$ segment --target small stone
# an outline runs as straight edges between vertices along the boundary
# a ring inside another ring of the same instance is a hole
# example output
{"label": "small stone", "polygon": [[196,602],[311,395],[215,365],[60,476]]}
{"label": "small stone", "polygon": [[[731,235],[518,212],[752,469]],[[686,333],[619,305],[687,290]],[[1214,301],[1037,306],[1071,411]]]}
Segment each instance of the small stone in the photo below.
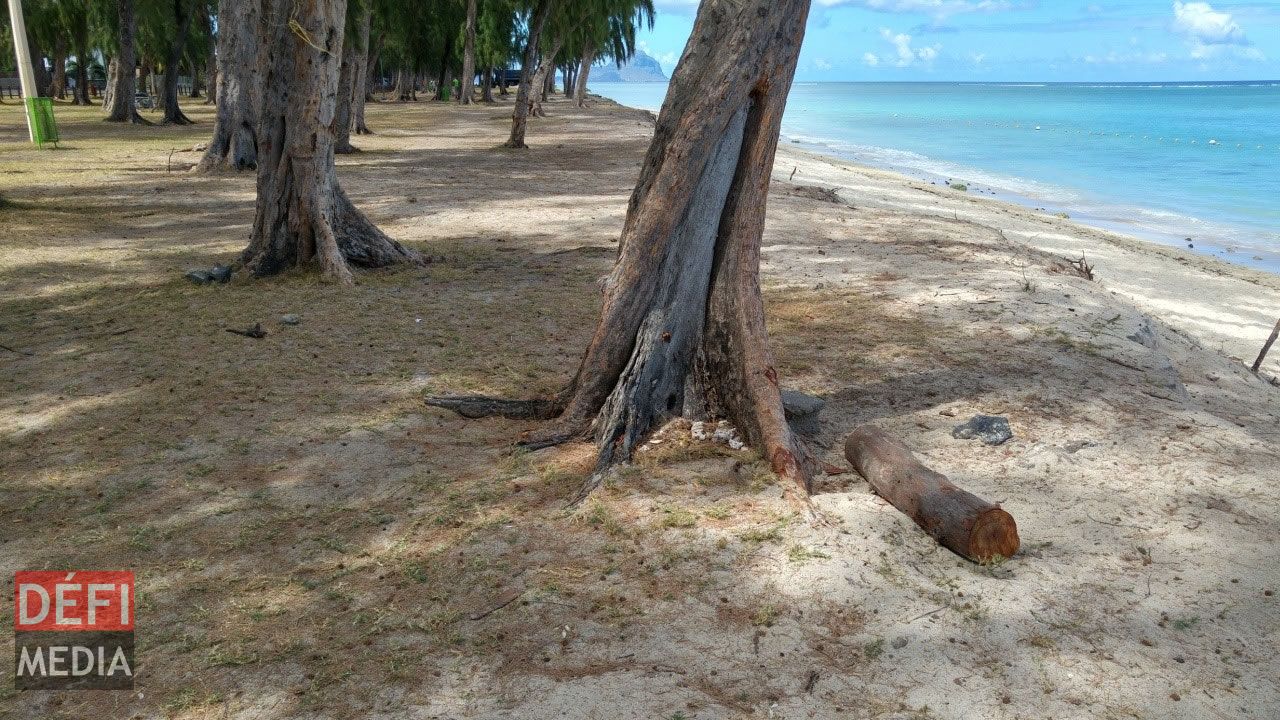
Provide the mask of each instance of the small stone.
{"label": "small stone", "polygon": [[285,314],[280,317],[280,323],[287,325],[296,325],[300,324],[301,320],[299,316],[295,314]]}
{"label": "small stone", "polygon": [[907,637],[903,636],[899,637],[892,641],[892,647],[895,649],[902,649],[907,645],[909,641]]}
{"label": "small stone", "polygon": [[979,414],[953,429],[952,436],[958,439],[980,439],[985,444],[994,446],[1002,444],[1013,437],[1007,418],[1000,416],[989,416]]}
{"label": "small stone", "polygon": [[185,278],[196,284],[203,285],[213,282],[213,278],[210,272],[205,270],[193,270],[188,272],[184,276]]}
{"label": "small stone", "polygon": [[232,268],[228,266],[216,265],[209,271],[210,278],[219,283],[228,283],[232,277]]}
{"label": "small stone", "polygon": [[711,434],[706,431],[706,423],[703,421],[696,421],[691,424],[691,436],[696,440],[704,441],[710,438]]}

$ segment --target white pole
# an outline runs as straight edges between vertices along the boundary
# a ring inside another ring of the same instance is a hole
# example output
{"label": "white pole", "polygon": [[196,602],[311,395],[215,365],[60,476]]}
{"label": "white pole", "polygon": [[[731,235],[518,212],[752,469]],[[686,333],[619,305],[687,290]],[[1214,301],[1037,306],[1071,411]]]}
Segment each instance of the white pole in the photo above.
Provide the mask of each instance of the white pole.
{"label": "white pole", "polygon": [[14,40],[14,44],[25,113],[26,114],[30,139],[34,143],[35,135],[30,112],[26,108],[27,100],[38,96],[22,10],[21,0],[8,0],[8,4]]}

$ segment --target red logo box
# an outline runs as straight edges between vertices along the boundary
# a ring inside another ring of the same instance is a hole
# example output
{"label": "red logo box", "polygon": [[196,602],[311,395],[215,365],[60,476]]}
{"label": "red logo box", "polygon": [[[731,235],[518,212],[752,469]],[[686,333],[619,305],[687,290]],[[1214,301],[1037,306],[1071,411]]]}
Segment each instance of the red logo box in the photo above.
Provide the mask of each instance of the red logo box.
{"label": "red logo box", "polygon": [[134,573],[130,571],[20,571],[15,573],[14,631],[134,631]]}

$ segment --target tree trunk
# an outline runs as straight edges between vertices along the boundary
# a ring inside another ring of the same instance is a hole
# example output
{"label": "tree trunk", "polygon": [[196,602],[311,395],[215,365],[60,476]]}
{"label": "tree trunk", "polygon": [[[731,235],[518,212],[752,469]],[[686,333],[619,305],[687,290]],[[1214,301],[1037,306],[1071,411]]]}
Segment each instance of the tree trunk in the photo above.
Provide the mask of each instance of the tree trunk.
{"label": "tree trunk", "polygon": [[[795,69],[810,0],[740,0],[734,3],[702,2],[688,44],[674,74],[628,210],[615,267],[603,284],[603,306],[598,324],[573,380],[556,399],[499,407],[501,414],[557,418],[547,426],[526,434],[524,444],[542,448],[591,433],[600,449],[596,469],[574,500],[580,500],[601,482],[610,465],[628,460],[643,436],[670,416],[720,416],[734,425],[743,439],[768,459],[774,471],[807,491],[812,469],[807,453],[787,425],[766,329],[758,275],[765,206],[782,114]],[[477,407],[467,398],[431,398],[428,402],[472,413]]]}
{"label": "tree trunk", "polygon": [[441,61],[440,70],[437,79],[437,86],[433,95],[433,100],[440,101],[445,98],[446,88],[450,86],[452,68],[451,64],[453,48],[452,43],[452,36],[446,36]]}
{"label": "tree trunk", "polygon": [[219,0],[218,58],[216,118],[213,135],[196,170],[202,172],[225,170],[241,171],[258,167],[258,126],[261,103],[261,63],[265,59],[260,36],[260,0]]}
{"label": "tree trunk", "polygon": [[521,70],[520,81],[516,95],[511,134],[504,147],[519,149],[526,148],[525,138],[532,90],[540,87],[534,84],[534,68],[538,55],[538,43],[556,0],[539,0],[529,24],[529,32]]}
{"label": "tree trunk", "polygon": [[193,122],[180,110],[178,84],[181,61],[186,40],[193,18],[193,14],[187,0],[174,0],[173,5],[175,22],[177,30],[166,57],[164,73],[164,114],[163,123],[185,125]]}
{"label": "tree trunk", "polygon": [[576,78],[575,75],[577,64],[570,62],[561,69],[563,83],[562,94],[567,98],[573,98],[574,94]]}
{"label": "tree trunk", "polygon": [[359,151],[350,142],[352,123],[352,107],[357,60],[355,49],[345,42],[342,50],[336,97],[334,129],[334,152],[341,154],[350,154]]}
{"label": "tree trunk", "polygon": [[91,104],[88,66],[90,61],[87,23],[81,25],[74,30],[72,40],[77,59],[75,77],[75,89],[73,93],[73,104],[87,106]]}
{"label": "tree trunk", "polygon": [[117,0],[118,30],[118,53],[115,59],[116,69],[114,81],[110,86],[111,92],[107,106],[107,122],[128,122],[138,124],[151,124],[138,114],[135,99],[137,74],[136,69],[135,43],[136,35],[136,17],[133,7],[133,0]]}
{"label": "tree trunk", "polygon": [[498,83],[499,93],[501,97],[507,97],[509,93],[507,85],[507,67],[504,65],[496,71],[500,73],[500,80]]}
{"label": "tree trunk", "polygon": [[919,463],[908,448],[877,428],[869,425],[857,428],[848,436],[845,446],[846,458],[880,496],[909,517],[943,546],[970,560],[985,562],[1012,557],[1019,547],[1019,539],[1014,518],[996,504],[990,503],[954,485],[944,476]]}
{"label": "tree trunk", "polygon": [[[380,54],[385,38],[385,33],[380,33],[370,50],[369,56],[367,61],[366,80],[366,102],[378,102],[374,94],[374,88],[380,85],[381,79],[381,73],[379,70]],[[368,79],[373,78],[372,82]]]}
{"label": "tree trunk", "polygon": [[32,35],[32,27],[28,24],[27,33],[29,52],[31,59],[36,95],[38,97],[49,97],[49,91],[52,84],[52,76],[46,67],[44,61],[45,54]]}
{"label": "tree trunk", "polygon": [[554,63],[555,57],[563,46],[563,39],[557,39],[549,52],[544,55],[533,81],[533,87],[537,90],[531,103],[530,114],[537,117],[546,117],[542,104],[547,98],[548,84],[553,83],[555,67]]}
{"label": "tree trunk", "polygon": [[481,88],[482,102],[487,104],[495,102],[492,93],[494,68],[486,68],[483,73]]}
{"label": "tree trunk", "polygon": [[[201,9],[202,26],[207,40],[207,54],[205,64],[206,105],[217,105],[218,87],[219,79],[218,46],[219,38],[215,36],[213,29],[213,22],[206,7]],[[219,26],[222,27],[223,19],[219,8]]]}
{"label": "tree trunk", "polygon": [[257,182],[257,207],[250,242],[242,256],[247,269],[259,276],[274,274],[290,268],[317,264],[325,276],[349,284],[354,280],[349,265],[376,267],[404,261],[421,262],[418,254],[391,240],[354,207],[341,188],[336,177],[333,146],[338,73],[341,62],[346,0],[268,0],[262,16],[262,39],[267,56],[259,133],[261,143]]}
{"label": "tree trunk", "polygon": [[365,123],[365,106],[369,92],[369,79],[373,71],[373,62],[377,60],[370,53],[370,42],[372,14],[372,2],[365,2],[357,26],[357,44],[354,69],[355,73],[351,95],[351,126],[356,134],[372,134]]}
{"label": "tree trunk", "polygon": [[473,102],[474,80],[476,70],[475,60],[477,0],[467,0],[467,13],[465,29],[464,54],[458,102],[467,106]]}
{"label": "tree trunk", "polygon": [[586,96],[587,92],[587,81],[595,56],[595,50],[590,48],[584,52],[576,79],[576,87],[574,95],[575,99],[575,103],[577,107],[585,107]]}
{"label": "tree trunk", "polygon": [[53,69],[48,90],[49,97],[65,99],[66,75],[67,38],[60,34],[55,41],[53,52],[51,57]]}

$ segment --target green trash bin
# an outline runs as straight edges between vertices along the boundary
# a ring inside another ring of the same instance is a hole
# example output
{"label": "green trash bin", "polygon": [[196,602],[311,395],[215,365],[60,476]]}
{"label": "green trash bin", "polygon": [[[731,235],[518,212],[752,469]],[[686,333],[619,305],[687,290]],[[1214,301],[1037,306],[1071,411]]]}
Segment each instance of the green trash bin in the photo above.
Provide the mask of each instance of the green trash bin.
{"label": "green trash bin", "polygon": [[59,137],[53,111],[52,99],[44,97],[26,98],[26,106],[30,125],[35,143],[42,147],[47,143],[57,144]]}

